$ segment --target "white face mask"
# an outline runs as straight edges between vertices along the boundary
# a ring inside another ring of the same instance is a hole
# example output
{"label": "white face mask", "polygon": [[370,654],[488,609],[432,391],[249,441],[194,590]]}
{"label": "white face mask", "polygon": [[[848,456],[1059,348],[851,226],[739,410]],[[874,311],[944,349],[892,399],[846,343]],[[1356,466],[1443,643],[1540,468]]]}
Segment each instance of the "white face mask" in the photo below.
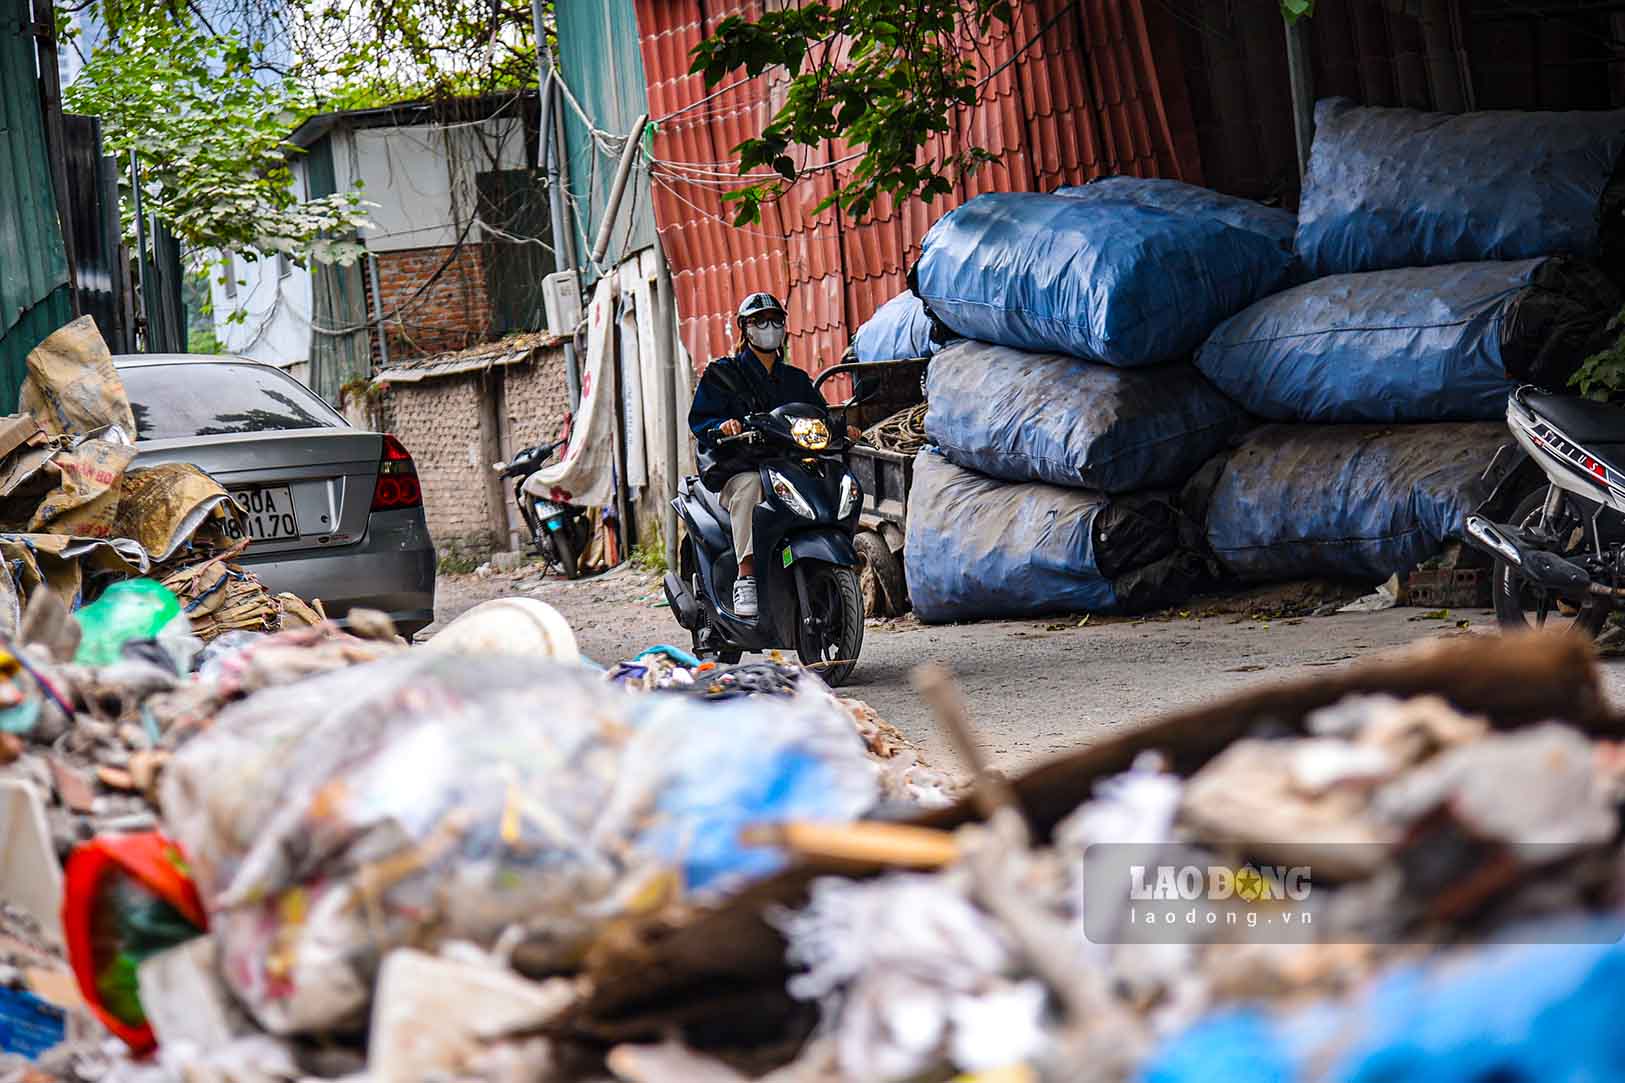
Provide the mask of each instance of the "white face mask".
{"label": "white face mask", "polygon": [[765,352],[777,352],[783,344],[786,332],[786,327],[782,323],[763,326],[746,325],[746,337],[750,345]]}

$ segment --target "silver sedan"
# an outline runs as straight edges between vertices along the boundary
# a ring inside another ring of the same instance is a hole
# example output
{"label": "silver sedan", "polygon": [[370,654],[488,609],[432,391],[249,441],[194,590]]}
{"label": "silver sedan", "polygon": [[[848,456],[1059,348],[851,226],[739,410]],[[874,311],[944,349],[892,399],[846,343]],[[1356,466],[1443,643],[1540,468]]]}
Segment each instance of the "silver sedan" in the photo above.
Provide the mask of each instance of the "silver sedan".
{"label": "silver sedan", "polygon": [[372,607],[391,614],[400,632],[409,636],[432,621],[436,563],[413,458],[393,435],[359,431],[310,390],[275,367],[234,357],[152,354],[114,357],[136,420],[137,467],[175,461],[196,464],[228,490],[244,511],[252,543],[241,559],[274,592],[289,591],[305,599],[320,599],[329,616],[340,619],[353,607]]}

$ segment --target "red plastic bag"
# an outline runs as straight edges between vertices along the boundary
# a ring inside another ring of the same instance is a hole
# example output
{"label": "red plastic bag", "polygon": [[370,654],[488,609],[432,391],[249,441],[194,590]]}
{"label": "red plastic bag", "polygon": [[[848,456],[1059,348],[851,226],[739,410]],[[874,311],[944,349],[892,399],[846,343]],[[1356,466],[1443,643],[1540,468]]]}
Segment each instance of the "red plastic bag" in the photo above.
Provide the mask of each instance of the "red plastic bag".
{"label": "red plastic bag", "polygon": [[134,995],[134,969],[145,956],[207,931],[208,921],[183,854],[173,842],[156,832],[97,838],[76,848],[67,863],[62,918],[70,963],[87,1006],[106,1027],[139,1054],[151,1051],[158,1043]]}

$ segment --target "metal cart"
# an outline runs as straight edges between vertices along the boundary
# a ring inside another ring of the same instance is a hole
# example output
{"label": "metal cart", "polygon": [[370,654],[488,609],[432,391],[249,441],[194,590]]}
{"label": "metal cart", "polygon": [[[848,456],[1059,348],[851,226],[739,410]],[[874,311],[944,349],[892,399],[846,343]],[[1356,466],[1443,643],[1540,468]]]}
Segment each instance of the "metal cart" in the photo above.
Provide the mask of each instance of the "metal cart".
{"label": "metal cart", "polygon": [[[868,616],[894,616],[906,612],[909,605],[902,561],[908,496],[912,481],[914,455],[860,445],[849,449],[850,468],[863,487],[864,501],[855,545],[860,557],[860,580]],[[822,392],[825,384],[843,376],[850,380],[852,392],[846,401],[831,408],[844,415],[847,423],[865,429],[924,401],[924,379],[927,357],[883,362],[843,362],[819,374],[815,386]]]}

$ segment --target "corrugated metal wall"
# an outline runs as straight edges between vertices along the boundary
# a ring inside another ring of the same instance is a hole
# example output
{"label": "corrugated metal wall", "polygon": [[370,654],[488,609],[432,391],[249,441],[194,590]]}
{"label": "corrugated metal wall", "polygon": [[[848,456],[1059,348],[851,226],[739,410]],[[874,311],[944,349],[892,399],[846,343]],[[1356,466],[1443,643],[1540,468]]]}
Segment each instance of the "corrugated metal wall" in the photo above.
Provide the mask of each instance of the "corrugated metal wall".
{"label": "corrugated metal wall", "polygon": [[0,0],[0,412],[13,410],[24,373],[26,355],[44,337],[69,320],[72,312],[66,256],[53,194],[37,78],[35,38],[31,34],[32,17],[28,0]]}
{"label": "corrugated metal wall", "polygon": [[[1315,97],[1345,96],[1368,105],[1400,106],[1447,112],[1481,109],[1586,109],[1625,105],[1625,17],[1620,4],[1548,5],[1522,0],[1320,0],[1310,24],[1311,64]],[[1282,25],[1274,4],[1242,0],[1161,0],[1172,18],[1206,175],[1213,188],[1254,197],[1276,197],[1295,207],[1299,181]]]}
{"label": "corrugated metal wall", "polygon": [[983,145],[1000,159],[930,205],[881,206],[871,220],[855,224],[832,210],[810,220],[807,213],[828,193],[847,148],[832,143],[806,164],[829,166],[829,172],[798,186],[783,203],[767,209],[760,227],[734,228],[721,194],[738,183],[729,149],[760,131],[782,101],[783,77],[769,74],[709,99],[702,77],[687,75],[690,50],[728,15],[758,16],[763,0],[636,0],[652,114],[662,120],[654,137],[652,177],[656,215],[675,279],[684,342],[700,362],[728,350],[733,306],[747,292],[766,288],[785,298],[791,312],[792,358],[814,372],[838,361],[856,327],[904,286],[905,273],[932,221],[965,200],[989,190],[1042,190],[1116,173],[1203,180],[1183,80],[1159,77],[1159,63],[1180,48],[1172,27],[1138,0],[1039,0],[1021,5],[1015,30],[986,42],[975,60],[980,71],[993,73],[976,108],[961,115],[952,143]]}
{"label": "corrugated metal wall", "polygon": [[[640,115],[650,111],[643,62],[639,48],[638,25],[631,0],[556,0],[560,68],[571,91],[598,128],[618,139],[626,134]],[[587,262],[618,163],[618,146],[592,134],[572,107],[564,106],[570,188],[575,196],[575,207],[566,217],[577,229],[577,252],[590,278],[595,276]],[[609,262],[617,262],[622,254],[655,244],[655,221],[646,186],[635,182],[626,192],[611,239]]]}

